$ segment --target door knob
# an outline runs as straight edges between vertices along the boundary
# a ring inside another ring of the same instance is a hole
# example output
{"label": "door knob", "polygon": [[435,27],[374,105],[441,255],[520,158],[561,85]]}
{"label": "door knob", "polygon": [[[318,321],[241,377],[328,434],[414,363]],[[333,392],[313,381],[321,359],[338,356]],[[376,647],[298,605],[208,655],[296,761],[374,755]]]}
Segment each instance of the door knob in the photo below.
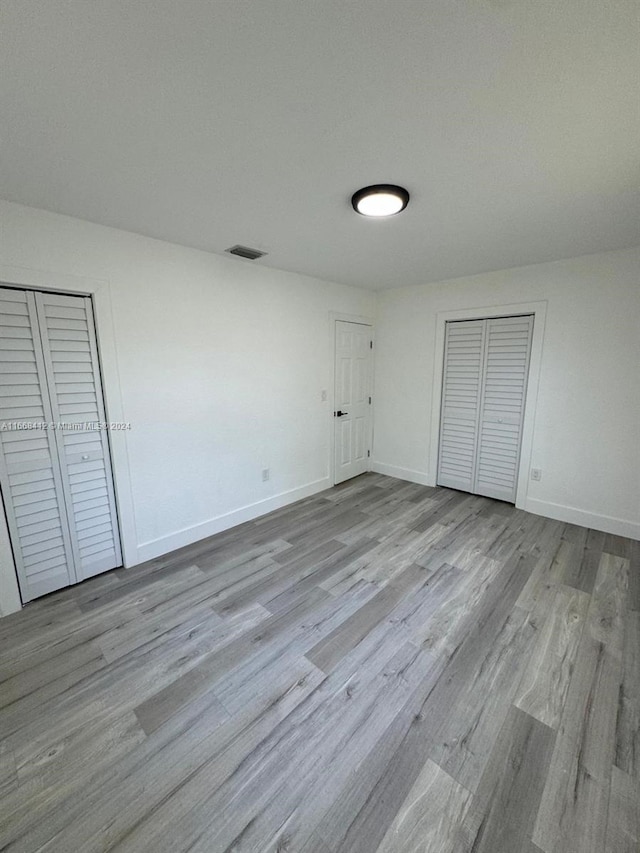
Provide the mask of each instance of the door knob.
{"label": "door knob", "polygon": [[341,417],[349,414],[340,410],[339,410],[333,414],[337,417]]}

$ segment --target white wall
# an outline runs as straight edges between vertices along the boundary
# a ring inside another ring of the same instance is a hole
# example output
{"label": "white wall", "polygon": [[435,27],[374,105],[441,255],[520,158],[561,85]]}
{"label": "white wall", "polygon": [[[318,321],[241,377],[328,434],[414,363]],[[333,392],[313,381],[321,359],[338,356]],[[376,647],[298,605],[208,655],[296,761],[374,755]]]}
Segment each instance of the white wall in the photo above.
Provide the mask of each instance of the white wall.
{"label": "white wall", "polygon": [[536,413],[532,441],[531,465],[544,471],[541,482],[526,481],[526,494],[518,494],[518,505],[534,512],[640,539],[640,247],[487,274],[413,288],[389,290],[379,294],[376,339],[376,414],[373,469],[426,483],[434,483],[436,474],[429,462],[432,430],[438,430],[437,420],[432,417],[434,365],[441,363],[442,352],[436,352],[437,313],[546,300],[547,304]]}
{"label": "white wall", "polygon": [[[114,441],[118,484],[128,541],[124,542],[128,565],[161,554],[297,498],[329,486],[330,409],[333,356],[329,312],[373,316],[376,294],[198,251],[18,205],[0,202],[0,279],[43,282],[57,287],[62,277],[81,289],[86,278],[106,280],[108,285],[92,282],[102,294],[97,301],[97,326],[102,345],[110,350],[105,369],[105,393],[111,414],[132,422],[132,430]],[[0,612],[11,612],[18,604],[16,583],[7,550],[6,530],[0,529]],[[261,469],[271,468],[271,481],[262,483]],[[322,388],[330,391],[329,402],[321,402]]]}

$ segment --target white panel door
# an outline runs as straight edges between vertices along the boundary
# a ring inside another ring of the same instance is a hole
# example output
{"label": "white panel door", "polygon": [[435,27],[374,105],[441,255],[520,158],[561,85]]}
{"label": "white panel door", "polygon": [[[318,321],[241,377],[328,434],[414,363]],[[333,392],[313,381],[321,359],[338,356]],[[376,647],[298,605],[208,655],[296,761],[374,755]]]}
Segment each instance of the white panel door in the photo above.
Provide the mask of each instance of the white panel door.
{"label": "white panel door", "polygon": [[511,502],[515,501],[533,322],[533,316],[527,315],[466,321],[448,322],[446,327],[438,473],[437,484]]}
{"label": "white panel door", "polygon": [[42,348],[38,329],[34,293],[0,287],[0,450],[0,484],[23,601],[27,601],[75,582],[76,577],[55,435],[49,427],[53,419],[47,391]]}
{"label": "white panel door", "polygon": [[489,318],[486,324],[484,370],[479,429],[476,471],[474,493],[511,502],[515,502],[520,456],[521,440],[533,323],[532,316]]}
{"label": "white panel door", "polygon": [[369,469],[369,461],[371,434],[371,380],[372,372],[371,327],[363,324],[336,320],[335,335],[335,390],[334,399],[335,465],[334,480],[336,484],[361,474]]}
{"label": "white panel door", "polygon": [[96,427],[106,422],[91,302],[89,298],[42,293],[37,293],[36,298],[53,419],[63,426],[56,433],[77,578],[81,580],[121,565],[121,557],[107,431]]}

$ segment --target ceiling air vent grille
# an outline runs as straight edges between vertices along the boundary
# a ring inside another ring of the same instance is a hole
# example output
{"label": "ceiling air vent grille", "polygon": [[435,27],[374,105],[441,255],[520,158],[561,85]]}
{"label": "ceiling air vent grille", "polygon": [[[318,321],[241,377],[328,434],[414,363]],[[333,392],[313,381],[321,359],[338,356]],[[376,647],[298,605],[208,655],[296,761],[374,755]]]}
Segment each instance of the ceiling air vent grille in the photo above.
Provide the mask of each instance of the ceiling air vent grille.
{"label": "ceiling air vent grille", "polygon": [[262,251],[241,245],[235,245],[225,250],[229,253],[249,260],[256,260],[266,255],[267,253]]}

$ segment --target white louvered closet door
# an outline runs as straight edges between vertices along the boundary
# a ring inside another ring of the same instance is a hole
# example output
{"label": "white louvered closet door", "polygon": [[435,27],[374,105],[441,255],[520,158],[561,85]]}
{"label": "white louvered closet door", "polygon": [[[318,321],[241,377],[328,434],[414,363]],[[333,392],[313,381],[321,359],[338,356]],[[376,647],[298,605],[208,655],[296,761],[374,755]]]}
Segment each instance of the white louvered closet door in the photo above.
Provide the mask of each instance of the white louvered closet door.
{"label": "white louvered closet door", "polygon": [[43,356],[38,329],[34,293],[0,287],[0,484],[23,600],[27,601],[75,582],[76,578],[55,436],[52,430],[43,428],[53,420],[47,392]]}
{"label": "white louvered closet door", "polygon": [[25,602],[122,564],[121,559],[107,436],[106,431],[94,427],[105,420],[94,326],[90,299],[0,288],[0,483],[22,596]]}
{"label": "white louvered closet door", "polygon": [[485,320],[446,323],[445,354],[440,439],[438,484],[466,491],[473,491],[474,485],[479,415],[482,386],[485,331]]}
{"label": "white louvered closet door", "polygon": [[528,315],[447,323],[440,442],[438,484],[510,502],[515,502],[533,323],[533,316]]}
{"label": "white louvered closet door", "polygon": [[515,501],[520,454],[521,439],[533,322],[532,316],[492,318],[486,321],[483,388],[482,393],[474,493],[511,502]]}
{"label": "white louvered closet door", "polygon": [[53,420],[64,425],[56,433],[65,499],[69,521],[77,580],[81,580],[121,565],[121,558],[107,432],[93,425],[105,423],[105,415],[91,302],[90,298],[38,293],[36,299]]}

